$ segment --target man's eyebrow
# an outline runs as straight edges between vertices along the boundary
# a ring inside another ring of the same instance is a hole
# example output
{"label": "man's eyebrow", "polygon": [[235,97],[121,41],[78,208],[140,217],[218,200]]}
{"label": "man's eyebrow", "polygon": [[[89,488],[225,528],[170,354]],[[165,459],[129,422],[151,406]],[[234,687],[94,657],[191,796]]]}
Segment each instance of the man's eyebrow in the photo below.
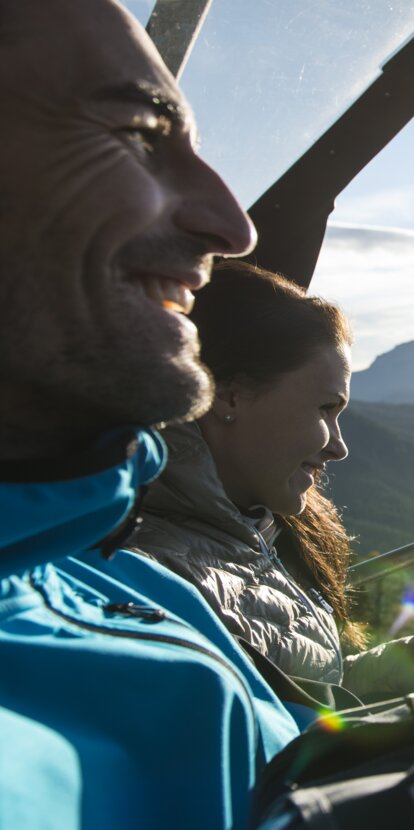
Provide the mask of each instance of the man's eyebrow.
{"label": "man's eyebrow", "polygon": [[133,82],[129,81],[120,84],[106,85],[95,90],[89,96],[90,100],[103,101],[107,101],[128,102],[142,104],[149,106],[156,110],[158,114],[167,118],[175,124],[182,126],[186,121],[184,108],[181,105],[169,99],[156,89],[138,82]]}

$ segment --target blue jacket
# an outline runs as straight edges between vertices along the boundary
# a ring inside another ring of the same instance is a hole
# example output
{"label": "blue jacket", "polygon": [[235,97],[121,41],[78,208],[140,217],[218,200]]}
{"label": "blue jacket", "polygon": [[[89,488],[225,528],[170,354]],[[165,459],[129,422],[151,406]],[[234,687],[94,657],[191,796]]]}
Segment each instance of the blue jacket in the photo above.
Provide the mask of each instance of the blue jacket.
{"label": "blue jacket", "polygon": [[117,830],[122,827],[156,830],[170,826],[182,830],[244,830],[248,827],[251,798],[257,774],[299,731],[295,721],[258,674],[196,590],[156,562],[118,550],[115,557],[103,559],[102,554],[117,545],[117,534],[129,517],[140,485],[155,477],[164,463],[164,445],[157,433],[125,430],[112,435],[89,452],[63,461],[1,463],[0,651],[3,670],[0,682],[1,773],[0,782],[0,827],[4,830]]}

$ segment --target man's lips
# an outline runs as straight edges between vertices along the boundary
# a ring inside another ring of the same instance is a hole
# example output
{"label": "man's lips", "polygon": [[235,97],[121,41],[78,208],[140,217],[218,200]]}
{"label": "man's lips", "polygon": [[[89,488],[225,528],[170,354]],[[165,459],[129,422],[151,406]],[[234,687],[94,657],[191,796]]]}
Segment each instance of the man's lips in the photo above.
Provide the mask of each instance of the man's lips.
{"label": "man's lips", "polygon": [[147,275],[141,279],[143,287],[148,297],[164,307],[166,310],[180,312],[186,314],[191,312],[194,302],[194,296],[187,285],[174,279],[152,275]]}
{"label": "man's lips", "polygon": [[179,238],[171,234],[163,239],[151,238],[140,240],[139,246],[136,239],[129,240],[115,254],[112,261],[112,266],[117,277],[135,286],[139,284],[150,299],[169,311],[178,312],[187,315],[191,312],[194,302],[193,292],[200,289],[209,282],[214,257],[200,240],[185,237]]}

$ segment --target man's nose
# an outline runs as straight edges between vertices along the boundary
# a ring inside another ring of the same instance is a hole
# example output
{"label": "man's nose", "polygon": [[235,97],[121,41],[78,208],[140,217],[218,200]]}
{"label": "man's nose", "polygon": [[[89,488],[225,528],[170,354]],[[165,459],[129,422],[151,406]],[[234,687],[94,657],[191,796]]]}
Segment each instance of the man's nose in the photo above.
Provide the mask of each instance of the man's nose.
{"label": "man's nose", "polygon": [[183,184],[183,192],[175,213],[175,223],[183,231],[202,237],[206,244],[208,253],[227,256],[237,256],[251,252],[257,243],[257,234],[253,223],[219,175],[197,156],[187,181]]}

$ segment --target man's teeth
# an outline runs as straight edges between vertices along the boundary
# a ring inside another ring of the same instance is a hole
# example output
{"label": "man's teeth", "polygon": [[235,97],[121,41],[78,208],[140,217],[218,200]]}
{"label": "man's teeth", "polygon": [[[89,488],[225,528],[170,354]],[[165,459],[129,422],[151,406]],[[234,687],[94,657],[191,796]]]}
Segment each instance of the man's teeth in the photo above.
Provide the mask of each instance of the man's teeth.
{"label": "man's teeth", "polygon": [[151,276],[146,278],[143,282],[146,293],[150,298],[160,304],[166,309],[170,311],[177,311],[186,314],[191,312],[194,302],[194,297],[190,290],[183,284],[171,279]]}

